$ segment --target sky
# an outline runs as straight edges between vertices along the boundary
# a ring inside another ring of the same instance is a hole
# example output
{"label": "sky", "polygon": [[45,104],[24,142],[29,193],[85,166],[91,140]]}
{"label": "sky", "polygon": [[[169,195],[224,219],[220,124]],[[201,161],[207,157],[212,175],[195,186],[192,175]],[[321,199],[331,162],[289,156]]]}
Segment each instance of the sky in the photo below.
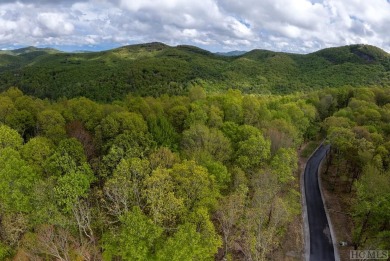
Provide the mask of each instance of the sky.
{"label": "sky", "polygon": [[105,50],[125,45],[152,42],[161,42],[173,46],[184,44],[194,45],[213,52],[225,52],[235,50],[263,49],[299,53],[307,53],[329,47],[361,43],[374,45],[390,52],[390,0],[20,0],[16,1],[0,0],[0,49],[14,49],[27,46],[50,47],[65,51],[86,50]]}

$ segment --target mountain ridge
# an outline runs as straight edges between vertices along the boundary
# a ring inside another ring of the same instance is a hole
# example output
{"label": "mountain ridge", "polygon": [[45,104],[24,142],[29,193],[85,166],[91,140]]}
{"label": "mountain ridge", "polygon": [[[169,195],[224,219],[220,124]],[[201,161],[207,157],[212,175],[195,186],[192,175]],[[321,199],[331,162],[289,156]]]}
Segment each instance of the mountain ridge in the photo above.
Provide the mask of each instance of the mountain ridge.
{"label": "mountain ridge", "polygon": [[378,47],[367,45],[353,45],[328,48],[307,54],[296,54],[257,49],[234,56],[225,56],[210,52],[195,46],[184,45],[172,46],[157,42],[129,45],[105,51],[80,53],[64,52],[48,48],[40,48],[30,47],[14,50],[12,54],[0,51],[0,91],[15,85],[28,94],[35,95],[42,98],[52,98],[84,96],[96,100],[108,101],[117,99],[130,92],[145,96],[157,96],[163,94],[173,95],[186,93],[190,86],[199,85],[210,91],[219,91],[231,88],[240,90],[245,93],[288,93],[305,90],[349,85],[354,86],[388,86],[390,82],[390,55]]}

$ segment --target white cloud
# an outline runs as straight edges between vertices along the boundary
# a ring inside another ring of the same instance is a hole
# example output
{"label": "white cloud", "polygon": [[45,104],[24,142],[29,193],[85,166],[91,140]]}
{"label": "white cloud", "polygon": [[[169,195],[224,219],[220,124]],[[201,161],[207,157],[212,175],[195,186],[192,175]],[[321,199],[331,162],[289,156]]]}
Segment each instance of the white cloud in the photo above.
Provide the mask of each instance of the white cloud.
{"label": "white cloud", "polygon": [[5,0],[0,2],[0,48],[6,48],[17,45],[97,46],[118,45],[152,41],[162,41],[168,44],[193,44],[213,50],[261,48],[297,52],[307,52],[330,46],[358,43],[366,43],[378,46],[388,51],[390,50],[390,35],[387,30],[390,23],[390,3],[386,0],[372,0],[368,1],[354,0],[243,0],[204,0],[200,1],[182,0],[31,0]]}
{"label": "white cloud", "polygon": [[65,15],[58,13],[51,12],[47,12],[45,13],[41,13],[37,16],[37,20],[40,26],[43,27],[53,33],[57,35],[66,34],[70,34],[73,32],[74,28],[73,24],[69,21]]}

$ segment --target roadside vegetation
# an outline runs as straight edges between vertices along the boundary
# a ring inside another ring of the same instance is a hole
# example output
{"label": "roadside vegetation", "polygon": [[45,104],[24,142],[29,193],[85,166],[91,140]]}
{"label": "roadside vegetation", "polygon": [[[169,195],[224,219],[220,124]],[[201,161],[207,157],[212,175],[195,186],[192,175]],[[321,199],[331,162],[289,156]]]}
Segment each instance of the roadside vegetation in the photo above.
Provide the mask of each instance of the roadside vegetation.
{"label": "roadside vegetation", "polygon": [[[287,236],[288,225],[301,214],[297,152],[304,143],[310,142],[303,153],[309,157],[317,141],[325,137],[332,146],[328,168],[336,170],[325,174],[334,176],[334,180],[345,188],[345,196],[353,199],[348,212],[354,217],[353,244],[358,248],[389,249],[390,221],[390,89],[381,87],[357,88],[349,86],[308,91],[304,84],[299,92],[277,84],[278,80],[298,85],[303,83],[288,76],[304,77],[294,64],[307,64],[306,56],[279,54],[263,51],[254,51],[238,57],[220,57],[192,47],[171,47],[154,44],[118,49],[109,53],[63,54],[50,50],[51,54],[2,54],[26,62],[19,55],[34,55],[35,63],[1,71],[0,116],[0,260],[208,260],[269,260]],[[312,54],[319,59],[300,68],[316,68],[319,60],[334,64],[323,68],[322,84],[344,84],[343,70],[331,77],[327,74],[340,67],[360,75],[364,71],[378,75],[369,80],[385,85],[389,73],[387,61],[381,50],[360,46],[339,48],[337,56],[327,50]],[[118,71],[118,67],[96,66],[96,61],[115,64],[115,55],[128,60],[140,59],[132,70]],[[271,70],[275,80],[271,76],[264,87],[258,70]],[[259,81],[258,90],[245,87],[252,86],[255,74]],[[254,75],[244,86],[245,73]],[[367,83],[367,73],[356,85]],[[307,75],[308,87],[316,77]],[[198,72],[189,82],[188,72]],[[130,79],[126,86],[116,79]],[[180,53],[180,61],[169,58]],[[261,59],[267,66],[255,66]],[[154,82],[160,77],[167,85]],[[207,70],[206,78],[197,78]],[[106,76],[115,72],[127,74]],[[7,86],[15,82],[19,88]],[[66,64],[57,66],[63,58]],[[78,66],[90,62],[87,68]],[[154,72],[156,64],[162,68]],[[191,71],[183,70],[191,65]]]}

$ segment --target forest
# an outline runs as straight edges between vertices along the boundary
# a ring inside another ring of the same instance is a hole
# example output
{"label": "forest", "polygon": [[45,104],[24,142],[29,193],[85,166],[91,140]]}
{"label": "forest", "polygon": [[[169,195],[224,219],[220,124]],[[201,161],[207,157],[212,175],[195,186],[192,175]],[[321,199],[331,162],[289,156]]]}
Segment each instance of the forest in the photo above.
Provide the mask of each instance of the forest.
{"label": "forest", "polygon": [[299,150],[307,142],[324,140],[332,145],[326,175],[333,176],[334,186],[341,185],[345,190],[343,196],[351,200],[347,210],[353,219],[353,244],[357,248],[389,249],[390,221],[390,89],[381,87],[357,88],[350,86],[284,94],[252,94],[236,89],[215,92],[194,83],[186,93],[174,95],[141,96],[136,93],[130,93],[112,101],[97,101],[84,97],[49,99],[25,94],[16,87],[6,88],[0,95],[0,260],[223,260],[270,260],[288,234],[288,225],[301,215],[298,162]]}
{"label": "forest", "polygon": [[99,102],[110,102],[120,100],[130,92],[136,95],[157,97],[163,94],[174,95],[186,95],[192,86],[201,86],[208,92],[222,92],[232,89],[240,90],[244,94],[289,94],[302,91],[311,91],[331,87],[351,86],[355,87],[390,86],[390,57],[388,53],[376,47],[368,45],[354,45],[323,49],[309,54],[297,54],[259,50],[253,50],[237,56],[226,57],[192,46],[181,45],[173,47],[160,43],[143,44],[126,46],[115,49],[99,52],[77,53],[65,53],[52,49],[24,48],[11,51],[0,51],[0,92],[15,85],[26,94],[45,99],[73,98],[82,96]]}

